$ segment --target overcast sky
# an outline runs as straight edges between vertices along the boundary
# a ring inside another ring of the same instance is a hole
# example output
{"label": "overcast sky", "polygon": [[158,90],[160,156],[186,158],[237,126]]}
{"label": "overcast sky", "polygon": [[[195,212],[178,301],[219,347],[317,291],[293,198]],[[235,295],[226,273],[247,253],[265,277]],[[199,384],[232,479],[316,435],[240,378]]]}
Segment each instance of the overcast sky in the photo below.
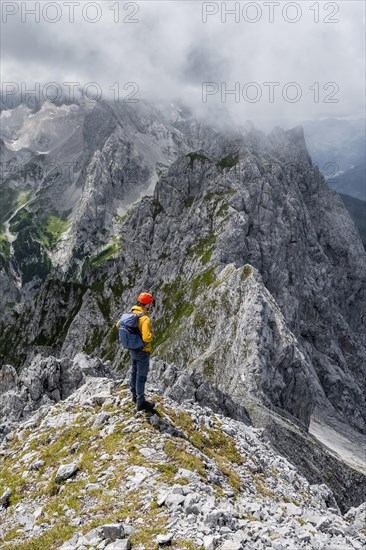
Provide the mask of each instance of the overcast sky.
{"label": "overcast sky", "polygon": [[[250,119],[255,122],[286,119],[296,121],[327,116],[344,117],[364,117],[365,77],[365,5],[364,1],[310,2],[302,0],[295,2],[226,2],[226,8],[239,7],[236,15],[228,15],[225,23],[222,2],[176,1],[110,2],[66,2],[39,2],[39,22],[27,11],[35,8],[36,2],[8,2],[3,0],[2,7],[1,70],[2,82],[25,83],[31,89],[36,81],[42,84],[54,81],[62,86],[64,82],[97,83],[104,97],[112,96],[111,86],[118,81],[122,100],[129,93],[138,99],[172,101],[179,99],[200,112],[204,112],[216,104],[223,104],[242,120]],[[123,90],[123,86],[130,81],[137,84]],[[224,94],[231,89],[236,89],[236,94]],[[75,22],[70,22],[72,9]]]}

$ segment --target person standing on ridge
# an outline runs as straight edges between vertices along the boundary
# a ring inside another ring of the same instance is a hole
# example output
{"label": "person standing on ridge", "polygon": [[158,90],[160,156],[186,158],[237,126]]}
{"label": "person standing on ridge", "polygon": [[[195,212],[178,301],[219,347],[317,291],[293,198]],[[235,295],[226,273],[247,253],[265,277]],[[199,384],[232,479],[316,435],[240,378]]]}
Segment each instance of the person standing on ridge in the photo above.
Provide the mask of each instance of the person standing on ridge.
{"label": "person standing on ridge", "polygon": [[145,411],[149,412],[154,411],[155,403],[145,400],[145,388],[150,362],[151,342],[153,338],[153,334],[151,330],[151,323],[148,315],[152,310],[155,304],[155,300],[150,293],[142,292],[138,297],[137,304],[131,308],[131,312],[138,316],[138,331],[144,345],[141,349],[130,349],[131,366],[130,379],[130,389],[132,393],[132,398],[136,405],[137,411]]}

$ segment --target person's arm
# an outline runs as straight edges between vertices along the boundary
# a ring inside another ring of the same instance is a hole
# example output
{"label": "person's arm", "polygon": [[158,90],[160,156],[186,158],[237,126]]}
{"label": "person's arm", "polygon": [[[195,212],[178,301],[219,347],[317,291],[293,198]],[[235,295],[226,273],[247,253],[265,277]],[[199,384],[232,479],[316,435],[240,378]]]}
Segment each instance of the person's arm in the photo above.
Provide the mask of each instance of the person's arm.
{"label": "person's arm", "polygon": [[146,343],[148,343],[152,341],[153,335],[151,329],[151,325],[149,316],[142,320],[141,329],[141,336],[142,340]]}

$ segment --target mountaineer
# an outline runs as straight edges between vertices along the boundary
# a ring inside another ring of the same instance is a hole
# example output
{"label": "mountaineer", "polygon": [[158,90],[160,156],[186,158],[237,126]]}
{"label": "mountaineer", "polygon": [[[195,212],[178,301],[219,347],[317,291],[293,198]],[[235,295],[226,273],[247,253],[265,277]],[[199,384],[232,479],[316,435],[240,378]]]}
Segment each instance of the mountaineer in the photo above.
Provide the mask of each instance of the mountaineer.
{"label": "mountaineer", "polygon": [[150,412],[154,410],[155,403],[145,400],[145,386],[149,368],[151,347],[151,343],[153,336],[151,329],[150,319],[148,315],[156,303],[151,293],[143,292],[138,296],[137,304],[132,307],[129,313],[123,314],[121,318],[116,325],[119,332],[119,338],[123,347],[130,350],[131,365],[130,380],[130,387],[132,394],[132,398],[136,405],[136,410]]}

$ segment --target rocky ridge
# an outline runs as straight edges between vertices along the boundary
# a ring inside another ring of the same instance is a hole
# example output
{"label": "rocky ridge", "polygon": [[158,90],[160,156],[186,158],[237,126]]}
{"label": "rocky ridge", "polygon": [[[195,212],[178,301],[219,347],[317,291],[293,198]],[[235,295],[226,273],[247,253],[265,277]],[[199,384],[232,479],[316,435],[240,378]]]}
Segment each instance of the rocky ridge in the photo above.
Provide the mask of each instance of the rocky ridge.
{"label": "rocky ridge", "polygon": [[[0,478],[1,516],[1,547],[22,550],[46,548],[75,549],[146,549],[171,547],[176,549],[235,550],[272,548],[277,550],[292,549],[346,550],[361,549],[366,541],[364,526],[365,507],[361,506],[342,516],[330,489],[324,485],[311,485],[288,461],[273,450],[263,431],[213,411],[187,399],[180,404],[166,397],[162,398],[157,388],[150,388],[158,403],[156,415],[135,414],[128,389],[121,380],[88,377],[85,383],[62,402],[44,405],[26,421],[16,426],[2,441],[0,453],[2,465]],[[92,365],[93,361],[84,356],[84,363]]]}
{"label": "rocky ridge", "polygon": [[[301,372],[308,384],[295,385],[295,389],[306,393],[297,399],[297,393],[280,396],[274,383],[275,399],[268,399],[308,425],[314,398],[317,413],[330,418],[335,414],[361,433],[365,430],[364,402],[361,389],[364,377],[365,352],[364,322],[366,257],[359,238],[339,199],[329,191],[317,168],[312,166],[301,131],[284,132],[277,129],[267,138],[255,130],[244,139],[215,141],[212,147],[223,156],[219,159],[203,151],[182,156],[157,183],[154,198],[145,197],[121,223],[120,236],[122,247],[117,257],[98,266],[87,266],[82,282],[65,283],[52,279],[39,290],[35,301],[27,301],[5,324],[1,343],[3,352],[10,360],[25,362],[37,347],[44,352],[47,345],[71,358],[77,351],[94,352],[118,365],[123,362],[112,326],[119,313],[130,306],[140,288],[150,288],[158,299],[156,353],[167,360],[178,357],[181,366],[194,365],[215,377],[216,368],[220,374],[222,361],[229,365],[232,337],[243,343],[234,360],[239,368],[250,363],[251,343],[259,326],[263,332],[255,353],[263,365],[257,368],[262,374],[270,366],[273,353],[277,354],[274,363],[280,376]],[[236,334],[223,334],[221,327],[228,315],[234,317],[247,310],[248,316]],[[208,309],[217,338],[211,339],[211,333],[203,333],[204,320],[193,314],[201,308]],[[231,263],[237,270],[246,265],[252,275],[245,284],[225,270]],[[13,358],[14,341],[20,336],[21,353]],[[271,377],[264,375],[265,390],[262,395],[272,391]],[[229,277],[229,282],[217,283],[223,272]],[[249,295],[252,290],[260,299],[256,305]],[[284,319],[278,323],[275,311],[280,311]],[[24,318],[32,318],[32,326],[24,325]],[[193,344],[188,354],[185,344],[187,339]],[[215,293],[222,294],[221,303],[215,302]],[[253,314],[257,315],[257,326],[250,322]],[[290,401],[304,409],[296,411]],[[268,308],[273,310],[272,319],[267,316]],[[258,308],[263,308],[263,316],[255,313]],[[272,296],[261,290],[263,284]],[[340,234],[339,220],[344,223]],[[222,389],[228,389],[221,379]]]}
{"label": "rocky ridge", "polygon": [[[156,294],[154,353],[161,365],[175,365],[168,377],[161,377],[180,399],[200,395],[199,387],[215,387],[213,402],[216,411],[247,416],[312,481],[327,481],[343,509],[363,501],[360,479],[365,465],[361,457],[360,434],[365,433],[365,406],[363,390],[366,360],[365,323],[366,257],[356,230],[338,196],[330,190],[309,157],[301,127],[285,132],[278,128],[266,136],[252,128],[243,133],[221,133],[181,116],[168,129],[153,110],[143,113],[128,109],[113,112],[99,105],[85,119],[85,135],[78,150],[86,163],[79,180],[77,207],[67,246],[71,259],[65,272],[52,268],[43,284],[35,277],[21,289],[23,301],[1,322],[0,349],[2,360],[20,371],[31,365],[37,354],[51,361],[72,361],[80,351],[100,357],[126,372],[129,356],[119,348],[114,324],[121,312],[129,308],[142,288]],[[121,218],[119,208],[124,202],[129,182],[140,181],[143,189],[160,173],[153,196],[145,196]],[[40,204],[20,209],[15,229],[29,235],[27,208],[35,220]],[[146,143],[156,141],[160,153],[176,160],[158,168],[155,156],[143,155],[150,150]],[[56,202],[63,195],[50,185],[49,192]],[[339,461],[326,460],[325,444]],[[346,447],[352,471],[343,465]],[[45,229],[37,228],[37,248]],[[99,246],[113,236],[114,240],[99,252]],[[343,440],[342,451],[333,444]],[[28,247],[25,256],[35,258]]]}

